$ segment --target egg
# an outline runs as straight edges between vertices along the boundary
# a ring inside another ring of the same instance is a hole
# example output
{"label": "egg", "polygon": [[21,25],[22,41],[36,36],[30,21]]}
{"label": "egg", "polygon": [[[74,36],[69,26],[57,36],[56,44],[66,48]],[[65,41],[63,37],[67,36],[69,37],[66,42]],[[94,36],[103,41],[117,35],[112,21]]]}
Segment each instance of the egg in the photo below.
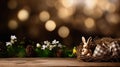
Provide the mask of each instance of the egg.
{"label": "egg", "polygon": [[89,54],[88,52],[87,56],[91,56],[90,52]]}

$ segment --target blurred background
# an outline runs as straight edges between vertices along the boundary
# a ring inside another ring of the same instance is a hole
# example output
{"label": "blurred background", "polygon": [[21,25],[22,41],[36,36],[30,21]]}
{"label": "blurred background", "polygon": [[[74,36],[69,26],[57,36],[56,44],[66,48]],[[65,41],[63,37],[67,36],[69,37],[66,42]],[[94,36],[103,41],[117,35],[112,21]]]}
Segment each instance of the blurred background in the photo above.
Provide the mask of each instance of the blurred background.
{"label": "blurred background", "polygon": [[87,38],[90,36],[94,37],[92,38],[101,37],[111,37],[116,38],[120,37],[120,0],[28,0],[0,0],[0,41],[9,41],[11,35],[15,35],[20,39],[26,38],[26,40],[31,40],[37,42],[41,42],[45,40],[47,40],[51,41],[54,39],[58,40],[62,43],[66,45],[71,47],[72,46],[79,45],[79,44],[81,41],[81,36],[85,36]]}

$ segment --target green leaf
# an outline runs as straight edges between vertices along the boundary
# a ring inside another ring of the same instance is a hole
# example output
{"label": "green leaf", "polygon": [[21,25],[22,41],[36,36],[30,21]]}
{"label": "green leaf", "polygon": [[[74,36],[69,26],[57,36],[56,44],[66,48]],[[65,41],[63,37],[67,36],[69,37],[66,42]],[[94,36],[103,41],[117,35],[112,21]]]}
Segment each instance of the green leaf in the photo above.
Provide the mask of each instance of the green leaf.
{"label": "green leaf", "polygon": [[15,57],[15,56],[17,52],[15,47],[11,46],[7,46],[7,49],[8,57]]}
{"label": "green leaf", "polygon": [[17,57],[25,57],[26,55],[25,49],[24,48],[20,48],[22,49],[19,49],[19,51],[17,55]]}
{"label": "green leaf", "polygon": [[35,50],[37,58],[38,57],[42,57],[42,50],[40,48],[36,48]]}

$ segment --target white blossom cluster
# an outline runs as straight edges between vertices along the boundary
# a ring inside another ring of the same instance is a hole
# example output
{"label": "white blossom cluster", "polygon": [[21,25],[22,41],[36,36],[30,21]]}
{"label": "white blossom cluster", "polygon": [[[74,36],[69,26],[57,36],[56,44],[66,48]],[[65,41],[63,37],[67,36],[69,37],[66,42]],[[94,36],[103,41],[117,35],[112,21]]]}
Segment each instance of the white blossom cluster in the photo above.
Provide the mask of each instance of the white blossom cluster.
{"label": "white blossom cluster", "polygon": [[56,47],[62,48],[63,47],[61,43],[60,44],[58,40],[57,42],[56,38],[55,40],[51,41],[53,42],[45,41],[44,41],[43,45],[40,45],[40,43],[37,43],[36,46],[37,48],[41,48],[43,50],[47,49],[51,50]]}
{"label": "white blossom cluster", "polygon": [[17,37],[15,35],[11,35],[10,40],[10,42],[6,42],[6,46],[10,46],[8,45],[12,46],[12,43],[13,45],[16,41],[17,43]]}
{"label": "white blossom cluster", "polygon": [[[36,43],[36,47],[39,48],[41,48],[43,50],[47,49],[51,50],[56,47],[62,48],[63,47],[61,43],[59,43],[59,40],[58,42],[55,38],[52,42],[45,40],[47,41],[44,41],[42,45],[40,43]],[[11,46],[16,43],[14,42],[17,42],[17,37],[15,35],[11,35],[10,40],[9,42],[6,42],[6,46]]]}

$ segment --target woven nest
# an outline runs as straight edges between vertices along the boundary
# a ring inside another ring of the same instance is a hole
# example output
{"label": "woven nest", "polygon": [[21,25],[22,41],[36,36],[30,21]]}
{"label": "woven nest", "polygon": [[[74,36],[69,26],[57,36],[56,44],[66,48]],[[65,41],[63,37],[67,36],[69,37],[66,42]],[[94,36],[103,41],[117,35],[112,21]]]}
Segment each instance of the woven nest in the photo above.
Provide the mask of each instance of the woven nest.
{"label": "woven nest", "polygon": [[[109,56],[101,57],[103,56],[97,57],[89,56],[85,56],[81,55],[82,47],[82,45],[79,45],[77,48],[77,58],[79,61],[83,60],[81,61],[90,62],[120,62],[120,56],[117,56],[113,57]],[[92,54],[94,52],[94,48],[97,47],[95,45],[93,46],[94,45],[91,46],[92,50]]]}
{"label": "woven nest", "polygon": [[82,49],[82,45],[79,45],[77,48],[77,58],[80,62],[81,60],[86,61],[93,61],[93,57],[91,56],[87,57],[89,56],[83,56],[81,55]]}

